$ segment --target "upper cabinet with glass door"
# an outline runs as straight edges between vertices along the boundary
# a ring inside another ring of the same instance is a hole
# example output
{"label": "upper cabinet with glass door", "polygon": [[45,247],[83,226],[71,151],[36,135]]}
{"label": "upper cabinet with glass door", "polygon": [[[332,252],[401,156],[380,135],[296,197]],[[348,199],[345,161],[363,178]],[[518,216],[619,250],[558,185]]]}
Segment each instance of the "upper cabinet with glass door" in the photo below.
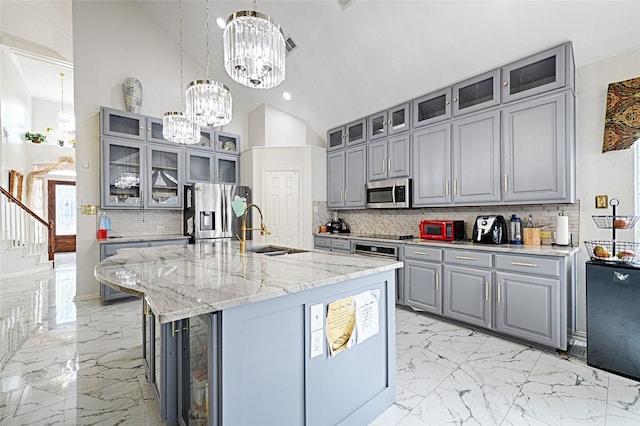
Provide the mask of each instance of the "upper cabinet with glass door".
{"label": "upper cabinet with glass door", "polygon": [[236,134],[220,131],[216,131],[214,134],[214,143],[215,151],[227,154],[233,154],[238,155],[240,152],[240,136]]}
{"label": "upper cabinet with glass door", "polygon": [[534,55],[506,66],[502,67],[502,102],[508,102],[568,86],[573,89],[575,85],[575,69],[572,46],[570,41],[560,46]]}
{"label": "upper cabinet with glass door", "polygon": [[370,116],[369,115],[367,125],[369,141],[380,139],[389,136],[407,131],[410,129],[410,103],[408,102]]}
{"label": "upper cabinet with glass door", "polygon": [[457,116],[477,111],[486,108],[499,105],[500,101],[500,69],[496,69],[464,81],[453,86],[453,97],[452,101],[453,111],[453,115]]}
{"label": "upper cabinet with glass door", "polygon": [[367,118],[363,118],[348,124],[329,130],[327,134],[327,149],[330,151],[365,142],[367,139]]}
{"label": "upper cabinet with glass door", "polygon": [[143,188],[145,176],[144,172],[144,144],[134,141],[127,141],[119,139],[101,138],[101,145],[102,152],[101,159],[102,163],[101,184],[101,207],[124,209],[141,208],[143,204]]}
{"label": "upper cabinet with glass door", "polygon": [[147,145],[147,187],[145,201],[145,207],[149,208],[170,209],[178,209],[182,208],[182,185],[181,169],[183,162],[183,150],[179,147],[174,148],[164,147],[154,147]]}
{"label": "upper cabinet with glass door", "polygon": [[451,86],[421,97],[412,101],[412,126],[414,129],[436,123],[451,118]]}
{"label": "upper cabinet with glass door", "polygon": [[141,115],[109,108],[101,107],[100,113],[101,117],[101,134],[106,136],[119,137],[144,141],[147,135],[146,124],[146,117]]}

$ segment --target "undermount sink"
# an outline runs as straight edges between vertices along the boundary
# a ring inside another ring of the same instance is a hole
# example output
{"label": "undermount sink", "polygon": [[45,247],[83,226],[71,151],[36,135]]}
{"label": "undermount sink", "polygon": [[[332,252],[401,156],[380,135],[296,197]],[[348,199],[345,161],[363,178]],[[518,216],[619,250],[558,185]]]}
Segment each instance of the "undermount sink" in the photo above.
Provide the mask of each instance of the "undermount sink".
{"label": "undermount sink", "polygon": [[248,248],[247,247],[247,251],[250,252],[262,254],[270,256],[277,256],[289,254],[304,253],[309,251],[300,249],[281,246],[269,245],[264,246],[259,246]]}

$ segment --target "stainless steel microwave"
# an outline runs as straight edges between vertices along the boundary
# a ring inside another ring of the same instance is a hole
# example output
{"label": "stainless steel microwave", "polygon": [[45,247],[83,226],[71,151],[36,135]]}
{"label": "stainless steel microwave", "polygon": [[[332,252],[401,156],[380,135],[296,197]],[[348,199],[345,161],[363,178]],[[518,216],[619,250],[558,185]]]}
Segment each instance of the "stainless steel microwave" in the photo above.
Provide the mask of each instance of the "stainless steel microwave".
{"label": "stainless steel microwave", "polygon": [[366,184],[366,208],[411,208],[411,179],[407,178],[397,179],[369,182]]}

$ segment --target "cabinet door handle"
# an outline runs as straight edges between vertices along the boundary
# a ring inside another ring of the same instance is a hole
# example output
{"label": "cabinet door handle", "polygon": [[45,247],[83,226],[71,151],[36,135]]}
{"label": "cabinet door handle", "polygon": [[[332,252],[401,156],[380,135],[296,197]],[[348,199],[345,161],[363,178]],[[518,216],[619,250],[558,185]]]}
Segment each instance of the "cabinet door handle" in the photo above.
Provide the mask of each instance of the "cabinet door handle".
{"label": "cabinet door handle", "polygon": [[390,125],[392,122],[391,120],[388,120],[387,123],[388,124]]}
{"label": "cabinet door handle", "polygon": [[498,283],[497,290],[497,302],[500,303],[501,303],[501,287],[500,283]]}
{"label": "cabinet door handle", "polygon": [[151,316],[151,312],[147,302],[145,299],[143,306],[143,310],[144,314],[146,317],[150,317]]}
{"label": "cabinet door handle", "polygon": [[446,100],[445,105],[449,105],[450,103],[451,102],[447,101]]}
{"label": "cabinet door handle", "polygon": [[386,167],[386,160],[383,159],[382,164],[382,170],[384,173],[384,171]]}
{"label": "cabinet door handle", "polygon": [[388,158],[387,165],[387,171],[390,172],[391,168],[391,160],[392,159]]}
{"label": "cabinet door handle", "polygon": [[347,190],[344,190],[344,200],[346,203],[347,199]]}
{"label": "cabinet door handle", "polygon": [[448,196],[449,194],[449,181],[447,180],[445,180],[445,195]]}
{"label": "cabinet door handle", "polygon": [[470,260],[474,261],[477,259],[473,257],[463,256],[456,256],[457,259],[464,260]]}
{"label": "cabinet door handle", "polygon": [[457,179],[454,179],[453,184],[453,191],[454,195],[457,195]]}
{"label": "cabinet door handle", "polygon": [[428,256],[431,254],[427,252],[418,251],[414,251],[413,254],[417,255],[421,255]]}
{"label": "cabinet door handle", "polygon": [[504,81],[503,84],[503,86],[506,86],[504,87],[508,86],[508,81]]}
{"label": "cabinet door handle", "polygon": [[176,323],[174,320],[171,324],[171,329],[172,337],[176,335],[180,330],[179,326],[177,327],[176,328]]}
{"label": "cabinet door handle", "polygon": [[505,174],[504,177],[504,188],[505,192],[508,192],[508,174]]}
{"label": "cabinet door handle", "polygon": [[531,267],[537,267],[537,264],[521,262],[512,262],[512,265],[520,266]]}
{"label": "cabinet door handle", "polygon": [[189,331],[189,318],[186,319],[182,321],[184,321],[183,326],[183,331],[188,333]]}
{"label": "cabinet door handle", "polygon": [[485,282],[485,300],[488,301],[489,299],[489,284],[486,280]]}
{"label": "cabinet door handle", "polygon": [[436,291],[439,291],[439,275],[440,274],[436,273]]}

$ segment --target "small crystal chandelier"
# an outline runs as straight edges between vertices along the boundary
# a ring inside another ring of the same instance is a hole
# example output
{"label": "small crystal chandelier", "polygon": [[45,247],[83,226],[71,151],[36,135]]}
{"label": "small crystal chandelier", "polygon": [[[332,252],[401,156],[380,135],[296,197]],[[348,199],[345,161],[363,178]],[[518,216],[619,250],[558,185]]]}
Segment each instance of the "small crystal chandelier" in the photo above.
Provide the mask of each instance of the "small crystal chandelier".
{"label": "small crystal chandelier", "polygon": [[64,77],[64,73],[60,73],[61,79],[61,110],[58,114],[56,121],[56,128],[48,131],[51,136],[58,140],[69,142],[75,139],[75,116],[73,112],[64,112],[64,85],[63,81]]}
{"label": "small crystal chandelier", "polygon": [[228,88],[221,83],[209,79],[209,66],[210,60],[209,37],[209,0],[206,0],[206,29],[205,33],[206,41],[206,79],[192,81],[189,85],[186,92],[186,114],[189,119],[204,127],[219,127],[228,124],[232,118],[232,98]]}
{"label": "small crystal chandelier", "polygon": [[286,50],[284,34],[280,26],[268,16],[257,11],[256,1],[254,0],[254,11],[237,11],[229,17],[223,33],[224,57],[225,70],[233,80],[248,87],[267,89],[278,85],[285,79],[285,62]]}
{"label": "small crystal chandelier", "polygon": [[[176,112],[173,111],[164,113],[163,120],[163,137],[168,140],[182,144],[198,144],[201,136],[200,131],[200,126],[188,119],[186,115],[182,112]],[[183,15],[182,0],[179,0],[179,17],[180,39],[180,89],[181,109],[184,110],[183,72],[183,40],[182,21]]]}

